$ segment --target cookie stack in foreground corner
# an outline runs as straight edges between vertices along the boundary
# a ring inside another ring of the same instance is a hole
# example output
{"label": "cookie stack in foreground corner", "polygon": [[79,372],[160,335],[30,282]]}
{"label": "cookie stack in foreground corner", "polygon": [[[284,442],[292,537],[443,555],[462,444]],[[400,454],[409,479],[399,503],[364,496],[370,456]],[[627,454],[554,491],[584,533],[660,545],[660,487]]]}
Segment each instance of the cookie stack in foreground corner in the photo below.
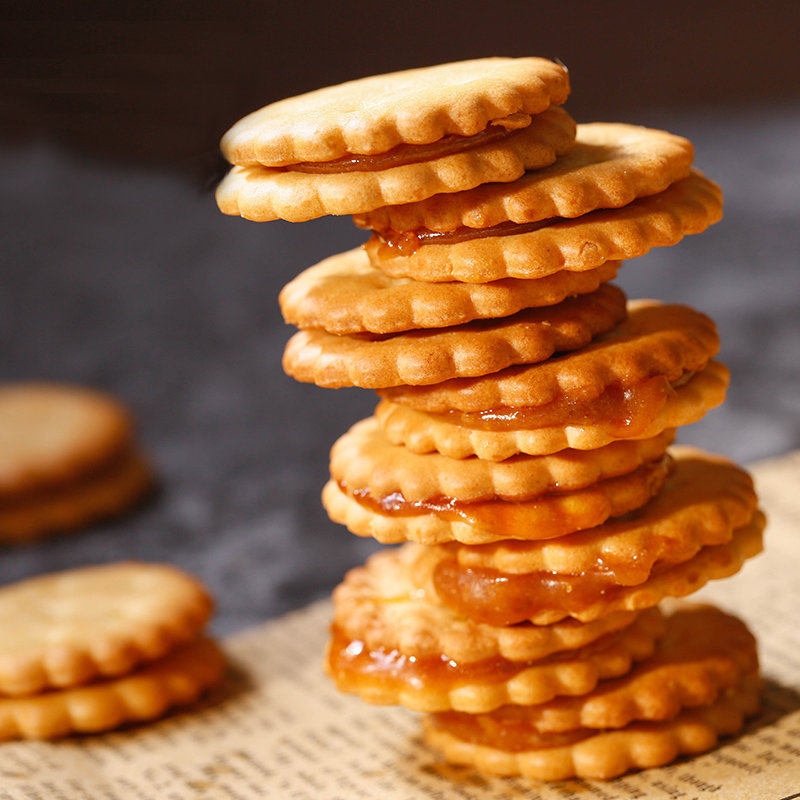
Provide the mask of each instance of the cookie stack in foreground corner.
{"label": "cookie stack in foreground corner", "polygon": [[212,602],[203,586],[194,579],[169,565],[129,562],[81,568],[34,578],[0,588],[0,739],[53,739],[71,734],[107,731],[126,723],[155,719],[174,707],[189,704],[222,679],[225,663],[220,649],[202,633],[212,611]]}
{"label": "cookie stack in foreground corner", "polygon": [[256,220],[347,214],[373,232],[365,247],[332,257],[298,275],[280,295],[284,317],[302,329],[287,345],[283,364],[289,375],[321,385],[375,388],[382,398],[373,417],[358,423],[334,445],[323,501],[330,516],[358,535],[406,545],[379,554],[350,572],[334,594],[335,619],[326,667],[339,688],[377,703],[398,703],[427,713],[426,738],[448,758],[495,773],[546,779],[607,778],[713,748],[719,736],[735,733],[758,706],[759,676],[754,640],[741,622],[709,606],[658,607],[662,599],[686,596],[711,580],[731,575],[761,549],[762,518],[749,476],[726,460],[688,448],[671,448],[675,428],[695,421],[724,399],[728,371],[713,359],[719,343],[712,320],[687,307],[628,300],[610,283],[623,261],[703,230],[722,216],[719,188],[692,168],[692,144],[668,133],[614,123],[577,125],[558,107],[569,91],[565,69],[542,59],[485,59],[365,79],[275,103],[243,119],[223,139],[223,153],[235,165],[216,194],[222,211]]}

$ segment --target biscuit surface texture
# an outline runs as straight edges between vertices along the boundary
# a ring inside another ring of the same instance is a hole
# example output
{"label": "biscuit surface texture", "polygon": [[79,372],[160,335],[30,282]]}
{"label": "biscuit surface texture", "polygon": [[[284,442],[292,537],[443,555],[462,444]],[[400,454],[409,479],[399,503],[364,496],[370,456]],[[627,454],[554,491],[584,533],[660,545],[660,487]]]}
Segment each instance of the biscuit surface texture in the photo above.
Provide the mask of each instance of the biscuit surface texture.
{"label": "biscuit surface texture", "polygon": [[543,361],[554,354],[576,350],[601,334],[608,332],[626,317],[625,296],[615,285],[603,285],[593,293],[567,299],[557,305],[539,309],[527,309],[509,317],[492,320],[478,320],[445,329],[419,330],[376,338],[330,334],[319,330],[300,331],[289,340],[283,356],[283,370],[296,379],[326,387],[356,386],[377,389],[400,385],[429,385],[456,378],[486,375],[516,364],[528,364]]}
{"label": "biscuit surface texture", "polygon": [[711,705],[683,711],[671,720],[635,723],[621,729],[589,733],[570,743],[555,742],[549,745],[545,740],[534,749],[511,751],[466,740],[439,726],[432,720],[426,720],[425,738],[430,745],[441,752],[450,762],[470,765],[490,774],[505,775],[521,775],[534,780],[565,780],[573,777],[604,780],[615,778],[630,770],[664,766],[682,755],[696,755],[714,748],[721,737],[740,732],[746,719],[754,715],[760,707],[760,681],[755,677],[750,676]]}
{"label": "biscuit surface texture", "polygon": [[[451,380],[432,386],[401,386],[379,390],[382,397],[426,412],[445,413],[455,410],[470,413],[480,413],[491,409],[540,407],[567,399],[587,403],[596,399],[612,386],[632,387],[640,383],[674,382],[693,372],[701,370],[719,348],[719,339],[713,320],[686,306],[661,304],[655,301],[635,300],[628,303],[628,319],[610,332],[578,351],[538,364],[511,368],[480,378]],[[563,422],[570,422],[568,411]],[[510,425],[506,427],[527,427],[523,425]]]}
{"label": "biscuit surface texture", "polygon": [[279,297],[284,320],[300,328],[320,329],[335,334],[373,333],[386,334],[415,329],[443,328],[480,319],[510,316],[526,308],[555,305],[570,296],[589,293],[615,277],[620,263],[609,262],[594,270],[578,273],[562,271],[539,280],[506,279],[488,284],[453,282],[431,284],[402,278],[391,278],[372,266],[362,247],[329,258],[306,270],[284,287]]}
{"label": "biscuit surface texture", "polygon": [[689,174],[693,157],[692,144],[684,138],[666,132],[631,125],[610,123],[590,123],[578,125],[575,146],[552,166],[531,172],[509,185],[487,184],[468,191],[446,196],[437,195],[419,203],[384,207],[356,217],[355,222],[361,227],[381,231],[405,232],[421,229],[440,232],[453,231],[462,227],[476,229],[488,228],[505,222],[526,223],[555,217],[574,218],[599,208],[619,208],[639,197],[658,193]]}
{"label": "biscuit surface texture", "polygon": [[446,193],[465,190],[489,181],[513,181],[528,170],[552,164],[559,155],[569,151],[574,141],[575,123],[563,109],[554,107],[535,116],[528,127],[512,132],[500,140],[481,143],[472,148],[426,160],[383,169],[313,174],[287,168],[274,168],[257,165],[234,166],[218,187],[215,198],[222,213],[241,216],[254,221],[281,219],[298,222],[320,217],[327,214],[340,215],[369,211],[384,205],[417,201],[441,192]]}
{"label": "biscuit surface texture", "polygon": [[224,656],[211,639],[201,637],[178,648],[131,674],[98,682],[88,686],[55,690],[31,697],[0,698],[0,740],[21,739],[55,739],[75,733],[93,733],[113,729],[125,723],[149,720],[162,716],[171,708],[192,703],[206,690],[220,681],[224,673]]}
{"label": "biscuit surface texture", "polygon": [[450,421],[442,415],[433,415],[384,400],[379,403],[375,411],[375,416],[388,439],[419,453],[435,451],[453,458],[465,458],[475,455],[484,460],[500,461],[519,454],[545,455],[567,448],[592,450],[621,439],[652,437],[668,429],[698,421],[709,409],[723,403],[729,379],[728,369],[718,362],[712,361],[686,383],[667,393],[662,406],[652,409],[647,416],[640,414],[639,426],[622,429],[608,418],[572,420],[544,424],[538,427],[506,430],[486,430],[465,426],[456,420]]}
{"label": "biscuit surface texture", "polygon": [[423,144],[436,141],[447,135],[469,136],[481,131],[493,120],[519,112],[537,114],[552,104],[564,103],[570,90],[566,70],[553,62],[538,58],[488,58],[440,65],[363,78],[276,102],[252,113],[235,124],[224,136],[221,147],[226,158],[233,164],[256,163],[277,166],[304,161],[329,161],[351,153],[382,153],[402,143]]}
{"label": "biscuit surface texture", "polygon": [[538,278],[563,269],[578,271],[595,268],[608,260],[623,260],[645,255],[651,248],[675,245],[685,236],[702,232],[722,217],[722,196],[718,186],[697,172],[693,172],[658,194],[637,199],[622,208],[599,209],[576,219],[558,220],[533,232],[480,237],[453,244],[427,244],[406,255],[399,254],[398,249],[386,246],[375,235],[365,244],[372,263],[389,275],[429,281],[446,281],[485,282],[509,277],[522,278]]}
{"label": "biscuit surface texture", "polygon": [[0,646],[0,692],[11,695],[33,694],[54,687],[67,687],[100,677],[128,673],[140,663],[158,658],[175,646],[196,637],[210,618],[212,602],[202,585],[192,577],[168,565],[131,562],[81,568],[32,578],[0,588],[0,628],[4,633]]}

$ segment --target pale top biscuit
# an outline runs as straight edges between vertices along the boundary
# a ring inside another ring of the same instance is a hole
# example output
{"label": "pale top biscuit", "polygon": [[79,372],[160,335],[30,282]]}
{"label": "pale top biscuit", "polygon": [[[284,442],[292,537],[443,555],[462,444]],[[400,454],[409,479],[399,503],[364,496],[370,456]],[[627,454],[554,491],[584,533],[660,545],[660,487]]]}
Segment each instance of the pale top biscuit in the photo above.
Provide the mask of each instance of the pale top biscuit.
{"label": "pale top biscuit", "polygon": [[319,330],[304,330],[294,335],[286,346],[282,362],[285,372],[298,380],[332,388],[351,386],[378,389],[401,385],[427,385],[462,377],[482,376],[516,364],[528,364],[543,361],[554,354],[576,350],[620,323],[626,316],[625,295],[616,286],[605,284],[592,293],[566,299],[559,304],[541,309],[527,309],[509,317],[490,320],[478,320],[445,329],[417,330],[378,337],[335,335]]}
{"label": "pale top biscuit", "polygon": [[92,523],[124,513],[145,497],[153,485],[154,479],[149,463],[136,450],[132,449],[102,468],[76,477],[71,481],[28,492],[0,504],[0,541],[12,543],[30,542],[47,535],[76,530]]}
{"label": "pale top biscuit", "polygon": [[129,722],[140,722],[161,717],[171,708],[192,703],[206,690],[219,682],[224,675],[225,663],[223,653],[209,638],[201,637],[181,646],[135,672],[81,687],[60,689],[28,697],[0,697],[0,740],[21,739],[43,740],[60,738],[75,733],[93,733],[110,730]]}
{"label": "pale top biscuit", "polygon": [[597,269],[579,273],[562,271],[538,280],[507,279],[487,284],[453,282],[430,284],[402,278],[391,278],[372,266],[363,248],[359,247],[331,257],[305,270],[282,289],[278,298],[285,321],[300,328],[321,329],[337,335],[363,333],[387,334],[416,329],[442,328],[465,323],[478,319],[505,317],[527,308],[555,305],[571,296],[593,292],[603,283],[615,279],[619,266],[619,262],[608,262]]}
{"label": "pale top biscuit", "polygon": [[713,321],[705,315],[686,306],[662,304],[651,300],[635,300],[628,303],[628,319],[610,332],[578,351],[534,365],[509,368],[489,376],[451,380],[434,386],[402,386],[379,390],[382,397],[423,411],[445,413],[455,410],[468,413],[484,412],[491,409],[540,407],[556,401],[592,401],[613,385],[629,387],[658,377],[672,383],[687,374],[702,369],[719,348],[719,338]]}
{"label": "pale top biscuit", "polygon": [[574,218],[599,208],[618,208],[626,205],[638,197],[656,194],[689,174],[693,158],[693,147],[687,139],[663,131],[619,123],[591,123],[578,125],[575,144],[572,150],[551,166],[527,174],[511,184],[486,184],[471,190],[446,196],[438,195],[418,203],[385,207],[354,217],[358,226],[379,231],[452,231],[462,227],[477,229],[489,228],[507,221],[526,223],[555,217]]}
{"label": "pale top biscuit", "polygon": [[141,662],[158,658],[178,644],[195,638],[205,625],[212,611],[212,602],[204,587],[194,578],[169,565],[131,562],[81,568],[32,578],[0,588],[0,628],[4,633],[0,646],[0,692],[7,694],[32,694],[53,687],[65,687],[87,682],[100,676],[111,676],[129,672]]}
{"label": "pale top biscuit", "polygon": [[552,104],[564,103],[569,91],[568,71],[554,62],[538,58],[489,58],[445,64],[369,77],[321,89],[273,103],[241,119],[224,136],[220,147],[230,163],[282,165],[305,161],[330,161],[351,153],[383,153],[401,143],[422,144],[436,141],[447,135],[470,136],[484,129],[491,121],[519,112],[536,115]]}
{"label": "pale top biscuit", "polygon": [[257,165],[233,167],[217,188],[216,195],[217,204],[223,213],[257,221],[281,219],[296,222],[317,218],[327,214],[342,215],[369,211],[384,205],[418,201],[439,193],[462,191],[490,181],[514,181],[527,170],[547,166],[571,148],[574,141],[575,123],[563,109],[554,107],[535,116],[529,125],[500,139],[477,144],[471,148],[421,161],[381,169],[313,174],[290,168],[274,168]]}
{"label": "pale top biscuit", "polygon": [[116,400],[102,393],[74,386],[43,383],[11,383],[0,386],[0,497],[12,497],[22,492],[40,489],[74,479],[103,465],[130,445],[132,436],[131,421],[127,412]]}
{"label": "pale top biscuit", "polygon": [[453,244],[425,244],[412,252],[386,246],[374,234],[365,246],[373,264],[391,276],[438,282],[445,281],[485,282],[505,278],[539,278],[562,269],[577,271],[595,268],[606,261],[630,259],[646,254],[651,248],[675,245],[685,236],[702,232],[722,217],[722,195],[718,186],[694,170],[690,176],[678,181],[658,194],[637,199],[622,208],[600,209],[575,219],[557,220],[532,232],[474,238]]}
{"label": "pale top biscuit", "polygon": [[391,444],[372,416],[357,423],[334,444],[331,451],[330,472],[334,480],[351,489],[366,489],[372,497],[379,498],[398,493],[408,502],[447,497],[464,502],[491,499],[526,500],[548,491],[565,491],[579,489],[603,479],[633,471],[643,464],[661,458],[674,437],[674,431],[669,431],[651,439],[626,442],[615,442],[594,451],[565,450],[548,456],[520,456],[499,463],[474,459],[457,460],[436,454],[416,454],[404,447]]}
{"label": "pale top biscuit", "polygon": [[[425,737],[428,744],[441,752],[448,761],[473,766],[486,773],[505,776],[520,775],[533,780],[555,781],[573,778],[608,780],[619,776],[630,770],[664,766],[682,755],[695,755],[713,749],[721,737],[737,733],[743,727],[745,719],[756,714],[760,706],[760,681],[757,675],[748,675],[736,688],[729,690],[712,705],[681,711],[676,717],[663,721],[634,723],[622,729],[597,732],[567,740],[554,735],[550,741],[538,741],[532,749],[515,751],[467,740],[437,724],[436,718],[426,718]],[[481,717],[473,720],[479,726]]]}
{"label": "pale top biscuit", "polygon": [[351,569],[333,593],[334,622],[349,639],[363,641],[368,648],[396,649],[409,656],[439,656],[443,654],[457,662],[473,662],[498,656],[511,661],[535,661],[560,652],[584,647],[605,635],[626,628],[637,616],[637,612],[618,612],[586,624],[570,619],[552,626],[521,625],[498,627],[477,623],[427,598],[411,580],[410,565],[415,562],[420,545],[410,543],[401,547],[383,550],[371,556],[364,565]]}
{"label": "pale top biscuit", "polygon": [[[334,627],[334,635],[326,659],[326,670],[341,691],[355,693],[368,702],[383,704],[400,704],[417,711],[439,711],[454,710],[481,714],[509,703],[526,705],[545,702],[560,695],[581,695],[593,689],[599,681],[627,673],[634,663],[653,655],[657,640],[665,632],[661,615],[641,614],[627,627],[608,634],[578,650],[566,651],[532,662],[506,662],[501,659],[492,659],[492,669],[487,671],[481,662],[458,664],[437,675],[440,680],[421,680],[417,672],[426,668],[422,658],[403,659],[402,654],[382,648],[366,651],[361,640],[350,640]],[[428,657],[433,669],[442,664],[442,655]]]}
{"label": "pale top biscuit", "polygon": [[673,718],[683,708],[708,705],[716,701],[724,690],[735,687],[744,677],[758,672],[758,658],[755,639],[742,621],[711,606],[676,604],[677,608],[666,617],[666,630],[653,656],[638,664],[624,677],[600,683],[592,692],[580,697],[561,698],[536,706],[508,706],[491,713],[491,724],[521,724],[535,732],[557,733],[584,728],[620,728],[632,722]]}
{"label": "pale top biscuit", "polygon": [[414,541],[428,545],[454,541],[474,545],[509,539],[551,539],[592,527],[641,507],[663,487],[669,468],[669,458],[647,463],[630,473],[601,481],[579,490],[544,494],[527,501],[515,502],[496,500],[459,503],[450,498],[411,503],[391,495],[386,498],[370,498],[356,489],[351,493],[332,480],[325,485],[322,494],[323,505],[332,521],[345,525],[351,533],[360,536],[370,536],[383,543]]}
{"label": "pale top biscuit", "polygon": [[724,402],[729,379],[729,370],[719,362],[711,361],[688,381],[667,394],[663,406],[653,409],[636,430],[622,431],[607,418],[593,421],[571,420],[561,424],[550,424],[532,429],[502,430],[485,430],[463,426],[437,415],[433,415],[384,400],[379,403],[375,411],[375,416],[388,439],[418,453],[438,452],[451,458],[462,459],[475,455],[484,460],[501,461],[518,454],[545,455],[568,448],[592,450],[621,439],[632,438],[649,438],[669,429],[689,424],[702,418],[706,412]]}

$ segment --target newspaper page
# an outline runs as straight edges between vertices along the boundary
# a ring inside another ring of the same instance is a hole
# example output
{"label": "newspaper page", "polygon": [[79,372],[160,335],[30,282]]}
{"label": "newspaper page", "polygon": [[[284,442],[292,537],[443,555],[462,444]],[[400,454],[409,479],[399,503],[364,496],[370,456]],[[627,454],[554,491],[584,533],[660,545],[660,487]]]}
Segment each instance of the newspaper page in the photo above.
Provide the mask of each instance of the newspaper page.
{"label": "newspaper page", "polygon": [[337,694],[320,668],[330,615],[330,604],[324,602],[230,638],[224,645],[232,663],[228,681],[201,706],[154,723],[103,736],[84,736],[53,743],[9,743],[0,745],[0,800],[251,800],[257,798],[306,800],[512,800],[523,797],[547,800],[622,800],[676,798],[686,800],[788,800],[800,795],[800,452],[756,466],[754,472],[770,522],[765,553],[747,565],[738,576],[715,583],[700,594],[742,615],[758,635],[765,679],[764,712],[740,734],[708,754],[607,782],[571,781],[549,784],[525,780],[484,777],[467,768],[448,766],[421,742],[419,716],[402,708],[369,706],[356,698]]}

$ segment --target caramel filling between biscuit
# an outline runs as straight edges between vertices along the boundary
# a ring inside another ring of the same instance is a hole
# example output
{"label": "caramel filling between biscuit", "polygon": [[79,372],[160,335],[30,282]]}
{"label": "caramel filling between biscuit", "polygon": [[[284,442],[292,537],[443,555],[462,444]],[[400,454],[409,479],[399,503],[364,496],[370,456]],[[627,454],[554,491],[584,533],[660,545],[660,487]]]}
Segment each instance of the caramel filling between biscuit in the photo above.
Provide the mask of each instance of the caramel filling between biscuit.
{"label": "caramel filling between biscuit", "polygon": [[284,170],[313,174],[332,174],[354,172],[381,171],[393,168],[437,159],[501,141],[519,130],[528,126],[531,121],[530,115],[518,113],[499,120],[495,120],[482,131],[471,136],[449,135],[429,144],[400,144],[384,153],[368,155],[364,154],[348,154],[339,159],[323,162],[301,162],[283,167]]}
{"label": "caramel filling between biscuit", "polygon": [[480,501],[466,502],[450,497],[438,497],[416,501],[408,501],[400,491],[376,498],[365,488],[349,489],[345,482],[338,482],[340,490],[373,513],[385,516],[412,517],[433,514],[447,522],[463,522],[478,530],[489,532],[498,538],[537,540],[552,538],[599,524],[605,519],[622,515],[644,504],[664,483],[672,463],[667,455],[659,459],[643,464],[630,473],[610,478],[580,489],[543,493],[530,500],[504,500],[498,497]]}
{"label": "caramel filling between biscuit", "polygon": [[[430,718],[435,727],[451,734],[459,740],[508,752],[518,752],[568,746],[594,735],[596,731],[583,728],[565,732],[543,734],[539,732],[519,715],[506,713],[469,714],[461,712],[450,711],[432,714]],[[503,707],[500,711],[507,712],[509,708],[519,709],[524,715],[524,708],[516,707]]]}
{"label": "caramel filling between biscuit", "polygon": [[443,412],[428,412],[431,417],[460,427],[484,431],[502,432],[566,426],[605,425],[611,435],[623,438],[634,437],[644,433],[679,387],[688,382],[695,373],[687,373],[672,383],[664,376],[655,376],[630,386],[612,384],[598,396],[590,399],[562,397],[548,404],[524,407],[501,406],[478,412],[465,412],[454,410]]}
{"label": "caramel filling between biscuit", "polygon": [[480,238],[516,235],[534,232],[563,221],[563,218],[554,217],[527,223],[504,222],[487,228],[472,228],[461,226],[451,231],[435,231],[424,229],[403,232],[387,231],[373,233],[371,246],[376,247],[378,260],[399,256],[411,256],[421,247],[434,244],[451,245]]}
{"label": "caramel filling between biscuit", "polygon": [[437,595],[445,606],[475,621],[495,626],[506,626],[525,621],[544,611],[559,611],[569,615],[579,613],[600,600],[612,600],[630,585],[637,585],[669,568],[671,564],[662,561],[650,567],[638,569],[635,565],[617,570],[588,570],[574,576],[547,572],[535,572],[520,574],[508,574],[492,568],[461,566],[454,557],[439,562],[433,570],[432,581]]}
{"label": "caramel filling between biscuit", "polygon": [[337,625],[333,625],[328,660],[328,666],[337,682],[343,684],[378,682],[382,685],[408,685],[417,689],[437,689],[453,687],[461,683],[500,683],[513,677],[530,665],[528,662],[512,662],[500,656],[469,662],[458,662],[445,655],[416,656],[403,654],[399,650],[383,647],[371,648],[363,641],[349,638]]}

